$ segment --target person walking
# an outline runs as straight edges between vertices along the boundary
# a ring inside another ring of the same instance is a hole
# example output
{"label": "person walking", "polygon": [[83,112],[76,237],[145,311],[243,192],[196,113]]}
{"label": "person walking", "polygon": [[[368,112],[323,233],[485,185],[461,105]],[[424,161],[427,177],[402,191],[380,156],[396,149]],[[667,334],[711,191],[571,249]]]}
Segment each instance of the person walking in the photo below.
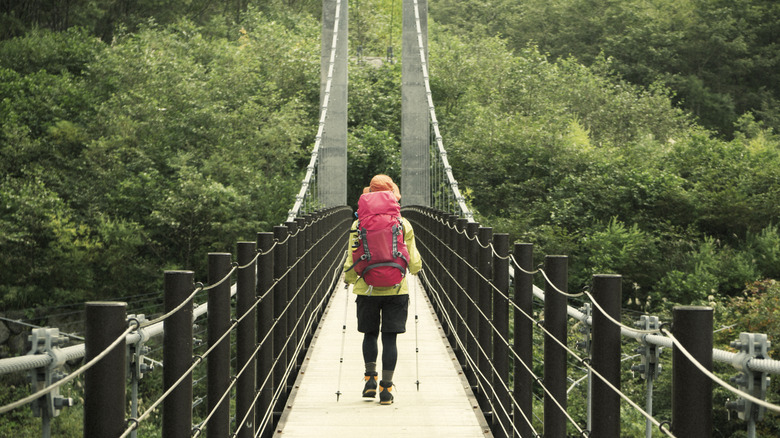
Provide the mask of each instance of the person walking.
{"label": "person walking", "polygon": [[[358,331],[364,334],[362,349],[365,366],[363,397],[372,398],[379,392],[380,405],[392,404],[394,398],[392,394],[393,378],[398,356],[396,341],[398,334],[406,331],[409,301],[409,293],[406,276],[406,272],[416,275],[422,267],[422,260],[416,246],[413,228],[408,220],[400,216],[400,190],[389,176],[380,174],[373,177],[369,186],[365,188],[358,204],[358,218],[352,225],[348,244],[353,257],[348,257],[344,266],[346,283],[354,285],[353,292],[356,296]],[[382,357],[381,378],[378,382],[377,362],[378,354],[378,339],[381,333],[382,342]]]}

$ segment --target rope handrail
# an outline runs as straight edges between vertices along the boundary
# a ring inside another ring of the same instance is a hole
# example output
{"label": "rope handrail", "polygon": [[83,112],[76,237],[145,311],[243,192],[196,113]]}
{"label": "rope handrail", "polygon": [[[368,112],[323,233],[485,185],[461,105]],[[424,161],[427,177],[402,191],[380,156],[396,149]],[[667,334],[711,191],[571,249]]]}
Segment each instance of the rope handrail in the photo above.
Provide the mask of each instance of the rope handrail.
{"label": "rope handrail", "polygon": [[[460,349],[464,352],[465,356],[474,369],[477,369],[475,360],[466,351],[466,346],[463,340],[457,335],[455,326],[450,315],[445,312],[444,317],[450,330],[454,335],[455,340]],[[443,302],[441,295],[446,296],[448,301],[455,309],[454,304],[451,299],[447,294],[441,293],[433,285],[423,270],[421,272],[422,278],[429,286],[436,297],[439,303]],[[523,365],[530,375],[538,382],[545,392],[548,391],[541,381],[539,377],[534,374],[532,368],[527,365],[522,359],[518,357],[519,362]],[[523,411],[521,414],[528,425],[533,429],[533,424]],[[465,322],[465,319],[461,313],[456,310],[455,313],[461,322]],[[475,336],[467,324],[465,326],[466,330],[473,336]],[[518,404],[512,395],[510,395],[512,402],[516,405]],[[437,279],[437,285],[442,286]],[[518,430],[514,430],[516,435]]]}
{"label": "rope handrail", "polygon": [[[764,372],[774,374],[780,374],[780,361],[769,358],[754,358],[745,364],[739,361],[739,354],[719,349],[713,348],[713,359],[719,362],[731,364],[736,367],[744,367],[752,371]],[[658,331],[650,330],[644,330],[619,324],[621,331],[621,335],[633,338],[643,342],[668,348],[672,347],[672,341],[667,337],[658,335]],[[443,245],[479,276],[482,280],[487,282],[493,290],[509,301],[510,305],[517,309],[517,304],[494,286],[490,280],[485,277],[473,266],[459,254],[455,253],[448,245]],[[540,268],[533,272],[522,270],[525,274],[533,274],[539,271],[543,274],[547,283],[556,292],[568,297],[579,297],[587,293],[569,294],[552,285],[543,269]],[[567,306],[568,315],[589,325],[591,321],[588,317],[572,306]],[[533,293],[540,300],[544,301],[544,291],[534,285]],[[428,228],[423,227],[429,234],[440,242],[445,243]],[[461,231],[447,225],[451,229],[465,235],[465,231]],[[513,264],[519,268],[519,263],[512,257]],[[421,213],[429,217],[433,217],[425,213]],[[447,224],[439,219],[440,223]],[[511,277],[514,271],[510,270]]]}
{"label": "rope handrail", "polygon": [[[310,249],[302,257],[298,258],[294,264],[290,266],[286,272],[258,299],[254,302],[246,312],[236,319],[226,331],[221,336],[204,354],[197,356],[191,367],[186,371],[180,379],[175,382],[171,388],[167,391],[139,417],[132,419],[132,423],[119,438],[124,438],[152,413],[159,405],[183,380],[190,373],[214,350],[225,337],[256,309],[257,305],[271,292],[278,283],[280,279],[287,275],[296,264],[305,257]],[[251,358],[231,380],[229,391],[237,382],[238,378],[244,373],[248,366],[259,353],[262,346],[264,345],[276,326],[279,324],[280,319],[278,316],[271,326],[271,329],[265,336],[256,346]],[[303,288],[301,285],[281,312],[280,316],[286,314]],[[289,338],[279,350],[284,351],[289,343],[291,338]],[[306,282],[313,274],[313,269],[306,278]],[[297,328],[301,321],[300,318],[294,327]],[[318,260],[318,265],[323,263],[324,259]],[[196,429],[196,434],[200,434],[199,429]],[[250,262],[246,267],[250,265],[255,262]],[[220,401],[224,399],[224,393]],[[268,254],[270,250],[263,253]],[[201,425],[206,423],[205,420]],[[209,414],[209,418],[213,415]],[[324,235],[321,240],[325,238]]]}
{"label": "rope handrail", "polygon": [[[613,324],[619,327],[623,336],[632,337],[642,342],[665,347],[678,346],[678,342],[665,330],[643,330],[627,326],[618,321],[605,312],[601,306],[587,290],[579,294],[564,293],[554,286],[552,290],[566,296],[587,296],[596,308]],[[495,286],[492,281],[483,275],[461,255],[454,252],[451,247],[429,229],[423,226],[422,228],[463,263],[465,267],[489,284],[496,295],[508,301],[514,309],[519,310],[521,314],[533,322],[558,343],[573,357],[588,368],[591,372],[613,390],[617,390],[597,372],[583,359],[553,336],[543,327],[514,303],[512,299]],[[780,361],[758,357],[754,357],[746,362],[739,354],[713,348],[713,359],[720,362],[726,362],[737,368],[776,374],[780,373]],[[736,395],[776,412],[780,412],[780,406],[762,400],[728,384],[710,372],[690,355],[686,354],[687,359],[691,361],[714,381]],[[533,271],[523,270],[512,255],[502,256],[492,247],[492,256],[505,260],[509,258],[516,269],[528,275],[539,273],[543,275],[547,284],[552,285],[543,268]],[[464,294],[471,304],[487,322],[494,334],[503,343],[508,346],[508,341],[502,336],[473,299],[468,294]],[[567,306],[568,315],[591,326],[591,318],[571,306]],[[670,432],[664,428],[663,424],[653,419],[625,395],[619,392],[620,396],[641,412],[662,431],[668,435]],[[441,224],[464,235],[466,230],[459,230],[440,218],[423,213],[424,216],[433,217]],[[533,285],[533,295],[544,302],[544,291]],[[465,288],[445,269],[444,271],[459,289],[465,292]],[[434,256],[434,261],[443,267],[443,262]],[[460,318],[461,316],[450,299],[450,304]],[[484,245],[476,240],[484,250],[493,244]],[[510,347],[509,351],[518,359],[517,355]],[[510,277],[513,270],[510,265]]]}
{"label": "rope handrail", "polygon": [[[234,263],[229,273],[213,284],[206,287],[198,282],[193,292],[171,311],[153,320],[140,324],[134,319],[128,320],[136,323],[134,327],[127,330],[108,347],[101,352],[95,359],[84,365],[68,376],[27,397],[16,401],[0,408],[3,413],[15,409],[51,392],[79,376],[112,350],[124,339],[128,344],[133,344],[145,339],[148,339],[161,333],[164,320],[174,314],[193,299],[199,292],[213,288],[227,281],[237,269],[246,269],[256,262],[258,257],[270,253],[279,242],[277,240],[272,247],[264,252],[259,252],[253,261],[241,267]],[[50,355],[29,355],[0,360],[0,370],[9,372],[20,371],[49,366],[55,359]],[[85,344],[79,344],[60,349],[65,361],[82,359],[86,352]],[[193,313],[193,321],[208,311],[207,303],[195,306]],[[311,247],[289,267],[282,277],[286,276],[311,250]],[[195,366],[213,350],[209,349],[206,353],[197,357]],[[241,321],[239,320],[220,338],[220,342]],[[236,285],[231,286],[231,296],[236,294]],[[257,300],[256,305],[266,297],[270,290]],[[323,218],[319,218],[306,226],[316,223]],[[322,236],[316,243],[319,244],[326,236]],[[296,235],[306,227],[291,235]],[[278,278],[274,286],[279,282]],[[286,243],[286,239],[281,243]]]}
{"label": "rope handrail", "polygon": [[[656,420],[648,413],[642,409],[625,394],[616,388],[581,358],[574,352],[549,333],[540,322],[534,319],[521,309],[516,307],[522,315],[532,322],[567,351],[571,355],[583,364],[621,397],[634,407],[638,411],[657,426],[660,428],[661,423]],[[511,347],[509,351],[526,369],[538,384],[543,388],[545,392],[549,394],[549,390],[544,386],[539,377],[535,375],[532,371]],[[509,347],[509,342],[499,333],[493,324],[479,308],[471,297],[466,294],[463,294],[470,300],[472,305],[476,308],[482,317],[487,320],[494,333],[498,335],[501,340]],[[466,289],[456,281],[448,272],[450,276],[461,289],[464,293]],[[464,324],[466,329],[473,337],[473,333],[466,323]],[[463,320],[462,314],[456,311],[459,317]],[[664,430],[669,436],[673,436],[669,432]],[[454,309],[454,303],[450,302]],[[512,396],[514,404],[516,402]],[[554,398],[556,405],[558,402]],[[569,419],[575,424],[573,420]]]}
{"label": "rope handrail", "polygon": [[[300,339],[296,346],[294,357],[301,352],[305,343],[305,339]],[[339,263],[335,263],[336,269],[334,270],[336,273],[336,278],[340,273],[340,265],[343,265],[345,256],[337,260]],[[294,368],[295,365],[292,361],[286,368],[284,379],[286,379],[290,374]],[[313,323],[315,312],[310,312],[306,325],[309,329]],[[253,410],[250,409],[244,417],[238,422],[235,424],[244,424]],[[294,333],[300,324],[303,318],[299,318],[292,330]],[[284,351],[289,344],[291,338],[288,338],[284,345],[280,349],[280,351]],[[317,308],[320,308],[324,302],[325,298],[324,296],[318,303]],[[258,345],[253,355],[253,358],[259,353],[260,349]],[[310,304],[314,298],[312,295],[309,300],[306,307]],[[256,399],[262,389],[257,389]],[[274,364],[274,365],[279,361],[278,356]],[[250,360],[247,365],[251,364],[253,359]],[[256,403],[253,403],[253,408]],[[244,368],[240,371],[243,372]]]}
{"label": "rope handrail", "polygon": [[[447,272],[450,277],[461,290],[472,305],[479,313],[482,318],[486,320],[492,331],[508,348],[510,344],[507,339],[500,333],[491,320],[479,307],[472,297],[465,293],[465,288],[448,272]],[[624,394],[593,369],[589,364],[584,365],[601,379],[605,384],[611,388],[636,409],[657,426],[661,424],[637,405]],[[554,338],[539,321],[535,319],[517,306],[516,308],[521,314],[552,338]],[[512,348],[510,347],[508,351],[517,359],[544,389],[547,393],[546,387],[539,381],[539,379]],[[575,353],[555,338],[555,341],[562,345],[580,364],[586,362]],[[475,336],[466,323],[466,329],[472,336]],[[463,317],[456,309],[455,311],[462,321]],[[434,257],[434,258],[441,266],[441,261]],[[491,362],[490,364],[495,373],[495,368]],[[449,300],[454,309],[454,303]],[[515,402],[513,396],[511,401]],[[509,298],[504,295],[504,299]],[[480,350],[485,354],[481,347]],[[430,283],[426,278],[426,282]]]}
{"label": "rope handrail", "polygon": [[101,353],[97,355],[91,360],[64,378],[39,391],[21,399],[4,406],[0,407],[0,414],[13,410],[37,399],[49,393],[63,385],[73,380],[80,375],[94,366],[99,361],[107,355],[123,341],[129,333],[138,329],[137,323],[134,327],[129,327],[106,348]]}
{"label": "rope handrail", "polygon": [[695,366],[704,374],[714,382],[733,393],[739,396],[768,409],[775,412],[780,413],[780,406],[765,401],[743,391],[729,384],[710,371],[693,356],[677,339],[673,334],[663,327],[661,330],[664,334],[666,336],[671,339],[675,347]]}
{"label": "rope handrail", "polygon": [[[48,355],[27,355],[15,357],[0,359],[0,375],[48,366],[54,360]],[[162,323],[166,316],[164,315],[154,320],[147,321],[141,326],[137,333],[131,333],[126,341],[130,344],[134,344],[141,338],[147,338],[155,336],[162,332]],[[61,349],[68,361],[77,360],[84,357],[86,346],[82,343],[66,347]],[[209,286],[202,286],[195,289],[191,295],[180,304],[177,308],[182,306],[198,293],[208,290],[222,283],[235,272],[235,268],[245,268],[249,266],[240,267],[234,264],[233,269],[224,277],[217,282]],[[207,304],[204,303],[195,307],[194,312],[194,319],[207,312]],[[268,255],[277,245],[287,243],[287,238],[280,242],[275,240],[272,246],[264,252],[258,252],[258,256]],[[305,229],[325,219],[324,217],[318,217],[301,229]],[[262,300],[272,289],[270,288],[259,297],[258,301]],[[289,270],[274,283],[272,287],[290,271]],[[235,295],[235,285],[232,286],[231,295]],[[325,236],[321,236],[317,243],[323,240]],[[175,313],[175,309],[168,314]],[[256,257],[250,264],[256,261]],[[311,249],[307,249],[307,254]]]}
{"label": "rope handrail", "polygon": [[[464,294],[464,295],[471,303],[474,309],[476,309],[480,315],[490,326],[494,334],[498,334],[500,339],[507,345],[509,345],[508,341],[499,333],[492,321],[479,307],[472,297],[468,296],[464,287],[455,281],[455,282]],[[552,397],[555,403],[568,418],[582,434],[582,431],[576,423],[555,399]],[[490,356],[488,355],[479,343],[476,344],[483,356],[488,357]],[[472,331],[468,324],[464,324],[467,331],[476,339],[476,337]],[[515,358],[523,362],[517,353],[510,349]],[[494,364],[490,361],[488,361],[493,371],[496,372]],[[545,391],[549,395],[549,391],[541,382],[540,384]],[[529,372],[533,375],[532,371],[524,364]],[[461,318],[463,320],[462,315],[456,311]],[[447,274],[454,280],[450,273]],[[426,246],[422,242],[421,245]],[[474,368],[478,370],[478,367]],[[440,262],[437,258],[436,260]]]}
{"label": "rope handrail", "polygon": [[[659,334],[658,330],[645,330],[627,326],[618,323],[621,327],[621,334],[641,340],[643,335],[648,335],[648,342],[665,347],[672,347],[672,342],[662,336],[651,336]],[[515,269],[520,270],[523,274],[532,275],[542,273],[548,285],[556,292],[568,297],[576,298],[589,294],[585,291],[576,294],[572,294],[562,291],[550,282],[544,270],[540,268],[533,271],[528,271],[522,268],[511,253],[509,256]],[[754,365],[748,368],[754,371],[768,372],[774,374],[780,374],[780,361],[772,359],[758,359],[753,359]],[[713,349],[713,358],[719,362],[734,363],[734,358],[737,354],[725,350]],[[483,276],[478,270],[459,254],[455,253],[449,246],[445,244],[446,248],[473,270],[485,281],[490,282],[490,280]],[[419,212],[461,234],[468,236],[465,230],[459,230],[440,218],[426,213]],[[590,325],[590,320],[575,308],[569,306],[569,315]],[[544,292],[534,285],[534,294],[544,302]],[[422,227],[441,243],[446,243],[427,228]],[[503,295],[502,297],[510,300],[511,305],[516,306],[510,298]],[[498,255],[491,242],[489,246],[493,247],[493,254]],[[494,291],[501,293],[495,286],[491,285]],[[510,268],[510,277],[514,276],[512,268]],[[486,249],[487,245],[482,247]]]}

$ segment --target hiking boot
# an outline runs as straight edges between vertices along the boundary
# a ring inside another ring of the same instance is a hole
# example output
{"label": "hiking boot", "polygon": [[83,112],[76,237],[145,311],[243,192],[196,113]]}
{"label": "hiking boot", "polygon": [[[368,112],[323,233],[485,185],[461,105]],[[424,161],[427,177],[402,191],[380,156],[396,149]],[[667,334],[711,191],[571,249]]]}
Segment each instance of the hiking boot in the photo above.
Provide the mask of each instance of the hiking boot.
{"label": "hiking boot", "polygon": [[393,396],[391,393],[393,385],[392,382],[381,381],[379,382],[380,396],[380,405],[389,405],[393,403]]}
{"label": "hiking boot", "polygon": [[362,393],[362,397],[368,398],[372,398],[376,396],[377,390],[377,383],[378,375],[375,371],[374,373],[366,373],[364,377],[366,382]]}

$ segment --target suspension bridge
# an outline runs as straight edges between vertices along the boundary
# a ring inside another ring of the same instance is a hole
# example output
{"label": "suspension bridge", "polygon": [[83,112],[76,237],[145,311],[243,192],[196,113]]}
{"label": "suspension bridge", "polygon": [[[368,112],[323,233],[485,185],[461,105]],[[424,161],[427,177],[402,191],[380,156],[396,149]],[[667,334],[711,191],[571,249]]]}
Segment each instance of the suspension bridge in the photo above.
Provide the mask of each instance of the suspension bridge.
{"label": "suspension bridge", "polygon": [[[621,415],[645,419],[645,436],[713,437],[713,388],[718,385],[733,394],[727,407],[752,438],[766,412],[780,413],[780,406],[765,401],[771,376],[780,373],[780,361],[769,359],[767,335],[743,332],[728,351],[713,348],[713,313],[711,307],[677,306],[670,322],[648,314],[624,324],[620,275],[594,275],[590,290],[568,293],[568,257],[548,254],[537,267],[532,244],[509,242],[508,236],[473,221],[448,162],[431,95],[427,63],[427,3],[423,0],[403,0],[402,214],[412,223],[424,264],[421,274],[410,279],[410,297],[415,321],[399,340],[396,403],[387,408],[361,398],[363,366],[352,295],[341,279],[349,228],[354,216],[346,205],[347,0],[324,0],[321,111],[315,146],[301,189],[285,223],[258,234],[255,241],[237,242],[236,253],[208,253],[208,283],[195,283],[192,271],[165,271],[163,311],[127,313],[138,300],[85,303],[83,337],[54,328],[32,327],[28,355],[0,360],[0,374],[27,373],[31,383],[30,395],[0,407],[0,415],[30,407],[41,420],[41,435],[48,438],[60,412],[76,404],[67,389],[83,383],[84,437],[166,437],[379,436],[622,437]],[[664,349],[672,354],[672,418],[658,418],[653,412],[653,395]],[[645,381],[647,394],[640,402],[620,391],[626,360]],[[138,393],[154,378],[163,380],[158,398],[143,401]],[[729,364],[737,374],[730,383],[712,373],[714,362]],[[569,411],[575,397],[585,398],[586,413]],[[620,346],[628,341],[637,345],[637,354],[625,357]],[[580,342],[572,342],[573,327],[579,328]]]}

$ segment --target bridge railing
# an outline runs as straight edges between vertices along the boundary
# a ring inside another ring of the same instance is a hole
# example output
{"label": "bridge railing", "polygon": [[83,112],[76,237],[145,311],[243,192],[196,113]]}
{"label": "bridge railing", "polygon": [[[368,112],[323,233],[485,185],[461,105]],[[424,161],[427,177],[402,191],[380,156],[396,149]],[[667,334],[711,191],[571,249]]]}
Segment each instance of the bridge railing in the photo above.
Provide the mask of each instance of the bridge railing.
{"label": "bridge railing", "polygon": [[[208,285],[194,283],[193,271],[166,271],[164,279],[164,314],[149,321],[144,315],[126,315],[126,302],[92,302],[86,304],[86,343],[60,348],[58,329],[43,328],[32,330],[30,355],[0,360],[0,373],[29,372],[33,382],[33,395],[0,408],[0,414],[29,405],[42,419],[43,437],[49,436],[52,419],[74,401],[59,396],[59,388],[84,375],[84,436],[135,436],[140,426],[154,421],[152,415],[162,410],[162,436],[167,438],[199,436],[218,437],[268,437],[272,435],[325,305],[341,272],[352,211],[347,207],[339,207],[296,218],[267,232],[258,233],[256,242],[238,242],[235,263],[229,253],[208,254]],[[163,394],[138,413],[138,382],[152,370],[145,356],[148,352],[147,342],[162,336]],[[193,420],[193,376],[196,371],[205,375],[208,382],[206,414]],[[202,354],[195,354],[193,321],[207,314],[208,347]],[[127,380],[132,384],[131,416],[125,417]],[[66,376],[62,365],[83,359],[86,363]],[[195,298],[203,292],[208,292],[208,303],[195,304]]]}
{"label": "bridge railing", "polygon": [[[407,207],[402,212],[413,224],[424,263],[422,279],[455,352],[495,436],[543,436],[547,437],[586,436],[620,436],[621,400],[646,419],[646,436],[650,438],[655,430],[667,436],[688,437],[712,437],[712,401],[713,383],[734,393],[735,400],[726,406],[746,422],[749,437],[755,436],[755,426],[768,410],[780,413],[780,407],[765,401],[770,375],[780,373],[780,361],[769,359],[767,352],[768,342],[764,334],[741,333],[740,340],[732,344],[737,353],[713,348],[713,312],[709,307],[678,306],[674,310],[671,325],[646,314],[630,327],[621,323],[621,277],[617,275],[594,275],[591,290],[575,294],[567,293],[568,262],[566,256],[547,255],[542,269],[534,269],[533,244],[515,244],[510,252],[507,234],[493,234],[492,229],[442,211],[425,207]],[[632,369],[646,379],[648,391],[644,409],[621,391],[621,342],[626,337],[638,341],[639,361]],[[655,419],[652,411],[653,381],[660,371],[661,348],[673,349],[672,390],[672,419]],[[575,418],[567,410],[567,394],[578,382],[568,389],[568,365],[572,361],[588,375],[587,419]],[[741,373],[735,378],[736,388],[712,374],[713,361],[729,364]],[[574,323],[582,327],[584,354],[576,352],[567,344]],[[535,335],[543,338],[543,375],[538,375],[533,352]],[[580,308],[569,306],[570,299],[581,297],[589,300]],[[544,291],[534,285],[534,276],[544,276]],[[540,404],[543,408],[542,420],[537,417]],[[542,393],[544,402],[533,402]]]}

